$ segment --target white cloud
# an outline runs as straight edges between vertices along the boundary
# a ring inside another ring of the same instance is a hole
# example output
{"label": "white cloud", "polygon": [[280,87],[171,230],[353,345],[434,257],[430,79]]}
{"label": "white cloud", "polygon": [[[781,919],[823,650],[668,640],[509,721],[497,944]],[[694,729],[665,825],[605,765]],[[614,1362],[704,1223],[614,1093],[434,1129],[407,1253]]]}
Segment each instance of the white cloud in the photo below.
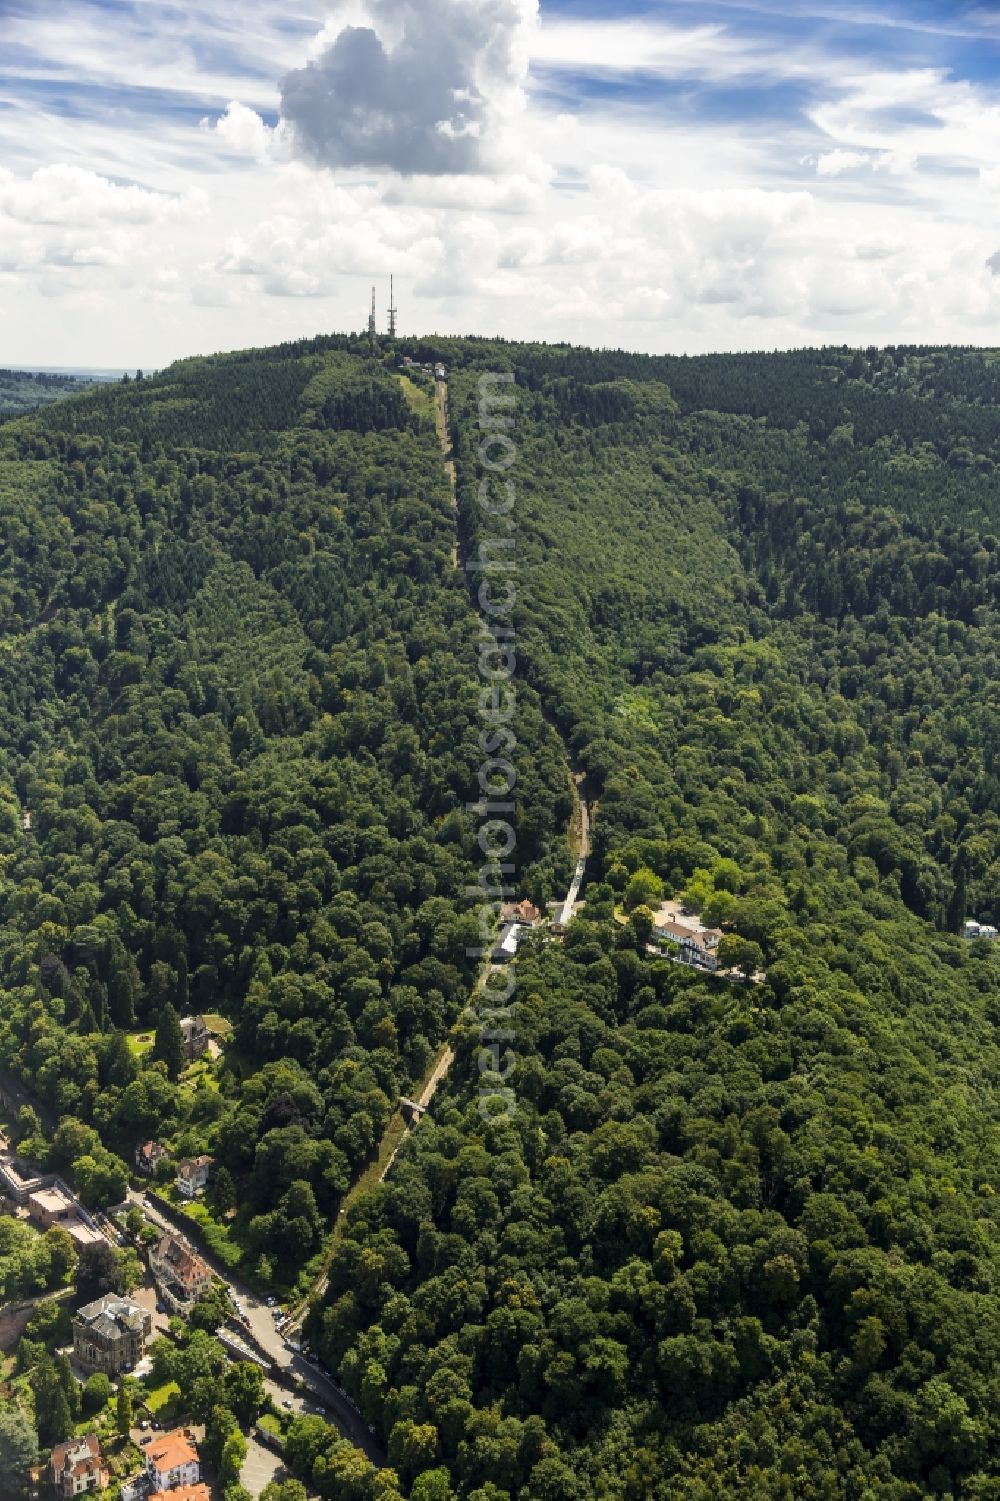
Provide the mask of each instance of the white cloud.
{"label": "white cloud", "polygon": [[[117,357],[150,366],[184,352],[363,326],[372,281],[395,273],[402,326],[690,349],[849,340],[1000,337],[1000,282],[987,265],[1000,244],[1000,117],[994,91],[934,68],[867,67],[800,46],[780,48],[720,26],[667,24],[649,11],[642,20],[537,18],[534,0],[359,0],[336,4],[326,26],[262,0],[205,0],[201,7],[169,8],[159,0],[114,10],[82,0],[40,1],[3,28],[5,44],[35,49],[24,75],[108,89],[100,105],[65,117],[5,79],[0,85],[0,321],[6,361],[104,363]],[[800,80],[816,103],[805,113],[740,131],[706,113],[668,114],[648,87],[650,73],[692,89]],[[296,156],[287,124],[271,129],[282,75],[300,74],[295,101]],[[614,76],[614,90],[578,91],[578,75]],[[629,95],[627,83],[641,73],[647,86]]]}
{"label": "white cloud", "polygon": [[93,172],[68,164],[57,164],[38,169],[29,178],[18,177],[9,169],[0,168],[0,214],[24,223],[48,225],[85,225],[115,223],[143,225],[202,212],[206,204],[205,196],[197,189],[183,197],[156,192],[133,184],[118,184]]}
{"label": "white cloud", "polygon": [[131,287],[147,287],[150,297],[160,293],[173,256],[184,254],[180,248],[192,224],[203,219],[208,203],[198,188],[182,196],[160,193],[129,184],[120,184],[69,164],[57,164],[24,176],[0,167],[0,272],[16,275],[17,311],[33,291],[48,300],[64,296],[70,309],[96,306],[94,299],[126,292]]}
{"label": "white cloud", "polygon": [[810,110],[812,120],[840,151],[879,155],[878,165],[896,172],[912,171],[922,159],[989,167],[1000,161],[1000,106],[989,91],[968,81],[954,78],[944,68],[882,69],[845,78],[835,95]]}
{"label": "white cloud", "polygon": [[[293,168],[288,190],[273,204],[271,213],[244,232],[229,238],[211,270],[216,277],[257,278],[261,293],[275,297],[316,297],[334,295],[344,278],[378,276],[387,277],[391,271],[414,277],[440,258],[441,242],[437,235],[438,216],[423,209],[400,209],[385,207],[377,190],[369,187],[341,188],[327,179],[311,181],[302,168]],[[311,191],[306,197],[292,186],[310,181]]]}
{"label": "white cloud", "polygon": [[899,255],[905,250],[905,243],[900,239],[882,235],[873,235],[855,243],[853,247],[853,254],[858,260],[877,261],[886,260]]}
{"label": "white cloud", "polygon": [[110,8],[100,0],[34,0],[30,8],[2,18],[5,51],[17,58],[17,75],[32,81],[46,80],[132,91],[136,86],[215,105],[233,97],[251,98],[261,108],[273,108],[277,101],[277,79],[283,69],[295,65],[305,43],[280,22],[280,13],[269,0],[204,0],[196,7],[148,3]]}
{"label": "white cloud", "polygon": [[869,154],[838,148],[819,156],[816,162],[816,173],[822,177],[835,177],[858,168],[871,165],[872,159]]}
{"label": "white cloud", "polygon": [[369,0],[362,6],[351,0],[328,20],[320,44],[305,67],[291,70],[282,81],[282,115],[291,127],[295,144],[307,159],[329,167],[386,168],[406,174],[464,173],[488,170],[504,160],[509,137],[522,112],[528,65],[527,37],[537,17],[537,0],[433,0]]}
{"label": "white cloud", "polygon": [[207,118],[202,120],[201,126],[218,140],[224,150],[234,155],[261,161],[265,160],[273,148],[278,132],[267,125],[259,113],[236,100],[231,100],[228,104],[225,113],[214,121]]}
{"label": "white cloud", "polygon": [[601,73],[650,73],[673,78],[712,76],[715,80],[736,78],[757,71],[771,71],[780,64],[763,49],[729,33],[720,25],[682,27],[647,19],[545,19],[531,43],[531,59],[534,64],[556,69]]}

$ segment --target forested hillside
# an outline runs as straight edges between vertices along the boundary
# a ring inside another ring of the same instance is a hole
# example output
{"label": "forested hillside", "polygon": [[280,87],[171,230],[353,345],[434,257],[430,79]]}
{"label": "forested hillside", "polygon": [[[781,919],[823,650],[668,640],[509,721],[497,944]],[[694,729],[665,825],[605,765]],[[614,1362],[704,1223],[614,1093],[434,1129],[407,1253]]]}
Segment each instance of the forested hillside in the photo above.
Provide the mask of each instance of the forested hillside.
{"label": "forested hillside", "polygon": [[0,419],[22,414],[79,392],[84,388],[86,382],[75,376],[50,372],[27,372],[0,369]]}
{"label": "forested hillside", "polygon": [[[137,1141],[152,1135],[215,1157],[214,1230],[253,1275],[286,1291],[311,1260],[394,1113],[453,1026],[457,1061],[385,1182],[352,1199],[308,1335],[386,1445],[404,1489],[419,1501],[1000,1497],[1000,1045],[1000,972],[994,945],[961,936],[966,917],[1000,918],[998,367],[990,353],[913,349],[676,359],[474,340],[407,341],[374,359],[353,339],[330,338],[180,365],[0,426],[0,1062],[31,1085],[62,1122],[56,1141],[27,1143],[107,1202]],[[480,546],[480,375],[514,374],[519,891],[541,904],[564,891],[570,864],[568,760],[583,770],[596,818],[584,907],[559,943],[530,938],[518,955],[512,1113],[482,1111],[478,1034],[462,1011],[475,979],[479,704],[477,590],[474,563]],[[680,893],[759,957],[759,984],[697,973],[648,950],[650,904]],[[169,1049],[177,1012],[217,1013],[234,1031],[212,1079],[192,1080]],[[459,492],[456,518],[433,424],[429,378],[395,373],[398,356],[447,363]],[[324,1497],[379,1495],[370,1470],[349,1490],[330,1471],[318,1418],[293,1433],[294,1466]]]}
{"label": "forested hillside", "polygon": [[[497,361],[517,372],[519,659],[587,774],[599,808],[588,904],[560,948],[540,948],[519,960],[516,1115],[486,1128],[478,1111],[475,1037],[469,1033],[451,1089],[388,1184],[354,1210],[317,1336],[386,1437],[406,1480],[439,1463],[459,1496],[504,1497],[988,1496],[997,1486],[998,971],[992,946],[958,937],[966,915],[997,916],[997,542],[985,518],[995,513],[992,365],[980,357],[919,352],[654,362],[606,353],[465,348],[471,367]],[[612,914],[631,880],[645,872],[652,890],[685,891],[763,953],[766,983],[734,987],[646,955],[641,913],[622,929]],[[483,530],[476,498],[477,393],[475,367],[452,378],[466,547],[474,549]]]}
{"label": "forested hillside", "polygon": [[[109,1199],[137,1142],[158,1134],[181,1152],[214,1154],[228,1239],[250,1269],[288,1284],[320,1244],[323,1228],[469,991],[471,822],[465,811],[476,764],[474,617],[449,559],[455,524],[432,421],[406,404],[398,379],[341,353],[304,358],[189,362],[157,380],[100,391],[0,431],[2,634],[0,638],[0,730],[3,770],[0,1060],[29,1082],[64,1124],[49,1161],[79,1180],[81,1159],[99,1159]],[[538,818],[537,859],[550,865],[565,825],[566,775],[557,741],[527,703],[524,789]],[[189,1010],[223,1015],[235,1031],[217,1080],[180,1080],[164,1019]],[[142,1034],[156,1029],[156,1048],[143,1055]]]}

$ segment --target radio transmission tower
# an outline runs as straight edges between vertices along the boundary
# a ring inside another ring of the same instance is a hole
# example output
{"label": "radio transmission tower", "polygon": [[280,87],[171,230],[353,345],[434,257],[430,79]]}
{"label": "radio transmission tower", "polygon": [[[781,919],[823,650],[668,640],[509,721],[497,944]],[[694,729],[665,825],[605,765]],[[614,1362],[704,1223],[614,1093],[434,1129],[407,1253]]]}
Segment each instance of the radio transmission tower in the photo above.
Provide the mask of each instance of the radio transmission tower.
{"label": "radio transmission tower", "polygon": [[388,337],[393,340],[396,336],[396,319],[397,309],[394,304],[393,287],[393,277],[390,275],[390,304],[388,310],[389,321],[388,330]]}
{"label": "radio transmission tower", "polygon": [[373,285],[371,306],[368,323],[368,334],[372,350],[374,351],[377,341],[376,308],[376,290]]}

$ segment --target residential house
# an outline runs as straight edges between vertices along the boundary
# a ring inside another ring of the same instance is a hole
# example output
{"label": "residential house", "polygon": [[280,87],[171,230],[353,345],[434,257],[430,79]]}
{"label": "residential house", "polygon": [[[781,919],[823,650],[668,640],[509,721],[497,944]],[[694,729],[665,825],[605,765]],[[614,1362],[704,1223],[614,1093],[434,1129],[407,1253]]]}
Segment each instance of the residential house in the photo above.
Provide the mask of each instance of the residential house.
{"label": "residential house", "polygon": [[994,941],[998,938],[998,928],[992,925],[982,924],[974,920],[970,920],[965,922],[964,931],[965,937],[970,940],[979,938]]}
{"label": "residential house", "polygon": [[169,1501],[211,1501],[209,1489],[203,1482],[189,1486],[185,1485],[170,1492]]}
{"label": "residential house", "polygon": [[151,1140],[140,1144],[136,1147],[134,1160],[137,1169],[147,1176],[152,1176],[160,1162],[169,1156],[167,1148],[155,1140]]}
{"label": "residential house", "polygon": [[533,927],[542,921],[543,913],[526,898],[519,902],[506,904],[501,911],[502,921],[517,923],[525,927]]}
{"label": "residential house", "polygon": [[700,967],[712,972],[718,969],[719,963],[716,950],[722,933],[714,929],[694,929],[672,921],[654,926],[654,937],[659,940],[666,940],[679,946],[678,958],[681,962]]}
{"label": "residential house", "polygon": [[197,1487],[201,1479],[201,1467],[197,1448],[190,1430],[180,1428],[154,1437],[146,1448],[146,1466],[152,1492],[170,1491],[175,1493],[169,1500],[176,1501],[178,1488]]}
{"label": "residential house", "polygon": [[109,1484],[110,1475],[103,1459],[99,1440],[96,1434],[92,1433],[53,1446],[49,1468],[51,1482],[58,1494],[67,1498],[106,1490]]}
{"label": "residential house", "polygon": [[160,1296],[171,1312],[182,1316],[188,1314],[194,1305],[212,1286],[213,1274],[205,1262],[176,1233],[168,1232],[149,1251],[149,1265]]}
{"label": "residential house", "polygon": [[205,1055],[209,1048],[210,1034],[204,1019],[201,1015],[183,1017],[180,1021],[185,1057],[190,1063]]}
{"label": "residential house", "polygon": [[98,1371],[113,1376],[132,1368],[142,1356],[146,1339],[151,1332],[152,1322],[150,1313],[139,1305],[120,1295],[109,1294],[81,1308],[73,1319],[73,1354],[81,1366],[90,1371]]}
{"label": "residential house", "polygon": [[182,1159],[178,1165],[176,1184],[177,1189],[184,1197],[193,1198],[206,1188],[213,1162],[212,1156],[202,1154],[200,1157]]}

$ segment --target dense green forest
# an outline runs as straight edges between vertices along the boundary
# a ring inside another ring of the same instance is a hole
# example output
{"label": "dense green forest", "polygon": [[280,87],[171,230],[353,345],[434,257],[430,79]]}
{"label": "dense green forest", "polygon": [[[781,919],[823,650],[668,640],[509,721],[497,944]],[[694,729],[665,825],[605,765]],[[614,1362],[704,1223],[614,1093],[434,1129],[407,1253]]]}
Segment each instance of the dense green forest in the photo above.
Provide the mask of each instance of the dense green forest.
{"label": "dense green forest", "polygon": [[75,376],[50,372],[28,372],[0,369],[0,419],[23,414],[83,390],[88,382]]}
{"label": "dense green forest", "polygon": [[[209,1150],[225,1173],[227,1234],[248,1268],[279,1281],[318,1252],[347,1187],[371,1160],[400,1095],[414,1090],[450,1028],[458,1059],[385,1183],[353,1198],[308,1335],[384,1441],[403,1488],[419,1501],[1000,1497],[1000,1045],[1000,971],[993,944],[963,938],[965,918],[1000,919],[998,365],[992,353],[911,348],[681,359],[476,340],[411,340],[374,359],[357,339],[333,337],[177,365],[154,379],[97,391],[0,428],[0,751],[0,1057],[62,1120],[55,1140],[31,1144],[99,1197],[139,1138],[165,1134],[179,1151]],[[514,375],[518,888],[541,904],[564,891],[570,865],[568,763],[583,770],[596,819],[584,908],[558,944],[531,938],[518,956],[513,1112],[483,1109],[478,1033],[463,1008],[474,980],[478,702],[477,572],[451,563],[456,523],[423,375],[400,381],[395,356],[448,364],[461,563],[474,563],[491,531],[479,503],[482,373]],[[746,985],[690,971],[647,950],[644,907],[620,921],[622,896],[691,892],[725,930],[758,947],[766,979]],[[192,1087],[167,1045],[178,1011],[219,1012],[234,1030],[212,1082]],[[332,1475],[320,1430],[295,1437],[296,1472],[326,1497],[376,1494]],[[132,1045],[142,1027],[157,1032],[148,1055]]]}
{"label": "dense green forest", "polygon": [[[318,1249],[324,1225],[468,994],[475,926],[465,888],[474,877],[469,800],[476,764],[474,620],[450,557],[455,522],[432,421],[402,399],[400,380],[340,353],[304,358],[190,362],[157,379],[101,390],[1,430],[0,734],[4,761],[1,1057],[65,1123],[46,1160],[78,1181],[96,1154],[110,1199],[138,1139],[165,1134],[180,1152],[210,1151],[239,1213],[228,1234],[265,1279],[279,1262],[286,1278]],[[524,764],[523,795],[534,811],[536,880],[566,856],[567,779],[558,741],[529,702],[524,708],[534,753]],[[218,1079],[190,1088],[163,1039],[145,1056],[129,1044],[168,1012],[220,1012],[236,1029]]]}

